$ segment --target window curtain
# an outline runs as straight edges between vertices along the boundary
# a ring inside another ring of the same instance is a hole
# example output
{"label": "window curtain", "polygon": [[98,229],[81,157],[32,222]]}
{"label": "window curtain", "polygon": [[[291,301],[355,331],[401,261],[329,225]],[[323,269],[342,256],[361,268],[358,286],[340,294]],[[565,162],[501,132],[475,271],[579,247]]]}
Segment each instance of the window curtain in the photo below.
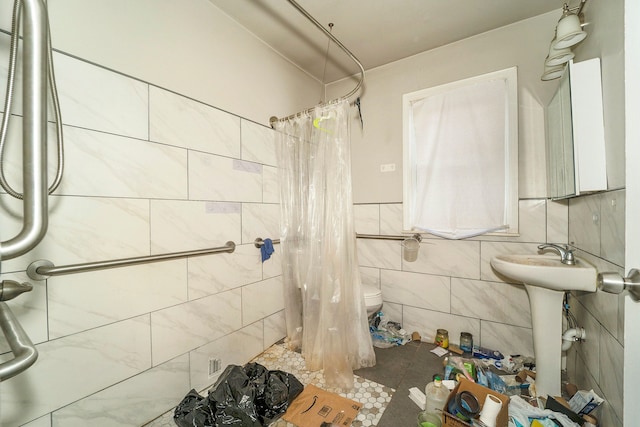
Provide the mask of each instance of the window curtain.
{"label": "window curtain", "polygon": [[349,104],[345,99],[335,103],[317,107],[308,113],[299,114],[294,118],[276,123],[281,215],[281,246],[288,343],[290,348],[300,348],[308,370],[322,370],[328,387],[347,390],[353,388],[353,370],[374,365],[375,359],[362,292],[356,249],[356,239],[353,216],[350,151]]}
{"label": "window curtain", "polygon": [[411,103],[411,137],[414,144],[416,162],[415,179],[416,196],[411,222],[414,229],[451,239],[460,239],[509,228],[507,222],[505,182],[507,124],[507,89],[505,81],[500,79],[476,84],[425,97]]}

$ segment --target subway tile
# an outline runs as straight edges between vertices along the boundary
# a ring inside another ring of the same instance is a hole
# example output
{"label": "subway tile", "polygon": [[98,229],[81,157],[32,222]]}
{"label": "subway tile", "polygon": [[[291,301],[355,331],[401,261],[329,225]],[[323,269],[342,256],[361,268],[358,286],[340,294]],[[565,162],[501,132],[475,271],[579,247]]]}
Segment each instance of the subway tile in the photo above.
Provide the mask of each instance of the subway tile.
{"label": "subway tile", "polygon": [[49,338],[53,339],[122,320],[187,301],[186,272],[186,259],[176,260],[55,277],[48,278]]}
{"label": "subway tile", "polygon": [[[190,377],[191,387],[198,391],[204,390],[214,384],[227,365],[243,365],[259,354],[263,351],[263,322],[259,321],[210,342],[193,350],[189,353],[190,361]],[[209,373],[209,360],[219,359],[220,363],[221,369],[211,375]]]}
{"label": "subway tile", "polygon": [[387,301],[421,308],[445,312],[450,312],[451,304],[451,281],[450,277],[390,270],[381,270],[381,280],[383,299]]}
{"label": "subway tile", "polygon": [[[33,285],[33,289],[12,300],[5,301],[9,308],[33,343],[38,344],[48,340],[47,325],[47,287],[45,281],[33,281],[23,272],[11,273],[1,275],[0,280],[12,280],[22,283],[27,282]],[[5,339],[0,339],[0,354],[11,351]]]}
{"label": "subway tile", "polygon": [[[499,323],[484,321],[481,321],[480,345],[487,348],[500,351],[506,357],[517,354],[525,356],[534,356],[533,337],[533,333],[531,328],[526,328]],[[474,344],[477,342],[474,334]]]}
{"label": "subway tile", "polygon": [[215,108],[156,87],[150,86],[149,90],[150,108],[150,139],[153,141],[208,153],[236,158],[240,158],[240,118]]}
{"label": "subway tile", "polygon": [[75,126],[142,139],[148,139],[148,107],[149,101],[147,84],[54,51],[53,58],[63,123]]}
{"label": "subway tile", "polygon": [[275,277],[242,287],[242,324],[246,326],[263,318],[271,315],[283,309],[284,305],[283,286],[282,277]]}
{"label": "subway tile", "polygon": [[189,200],[205,200],[239,202],[262,202],[262,165],[210,154],[190,151],[189,156]]}
{"label": "subway tile", "polygon": [[574,198],[569,201],[569,243],[574,246],[582,250],[597,256],[600,256],[600,223],[601,219],[600,206],[600,195],[595,195],[578,197]]}
{"label": "subway tile", "polygon": [[601,227],[600,231],[601,237],[601,256],[605,259],[622,267],[625,262],[625,190],[601,193]]}
{"label": "subway tile", "polygon": [[58,194],[114,197],[187,199],[187,150],[125,137],[66,126],[64,130],[65,136],[65,174]]}
{"label": "subway tile", "polygon": [[233,253],[220,253],[202,256],[190,257],[188,261],[189,296],[191,300],[233,289],[246,284],[256,282],[262,279],[262,271],[260,263],[259,250],[252,244],[237,245]]}
{"label": "subway tile", "polygon": [[146,370],[151,367],[149,316],[142,316],[48,342],[37,346],[39,353],[39,357],[35,364],[23,373],[3,382],[0,391],[2,411],[1,415],[1,425],[8,427],[17,426],[51,412]]}
{"label": "subway tile", "polygon": [[277,166],[276,146],[276,136],[275,131],[266,127],[243,119],[241,121],[242,159],[248,161],[260,163],[273,166]]}
{"label": "subway tile", "polygon": [[264,319],[264,340],[263,349],[265,350],[287,336],[285,313],[284,309],[269,316]]}
{"label": "subway tile", "polygon": [[375,204],[368,205],[354,205],[353,208],[355,229],[357,234],[372,234],[376,235],[380,234],[380,214],[379,205]]}
{"label": "subway tile", "polygon": [[568,200],[550,201],[547,202],[547,237],[546,242],[560,244],[568,244],[568,204],[569,204]]}
{"label": "subway tile", "polygon": [[[475,280],[451,278],[451,313],[490,321],[531,328],[531,316],[528,296],[524,286],[502,283]],[[500,304],[495,303],[500,300]]]}
{"label": "subway tile", "polygon": [[83,427],[89,425],[111,426],[115,427],[129,425],[142,425],[176,406],[183,398],[190,389],[189,374],[189,357],[185,354],[142,373],[69,405],[53,413],[53,427]]}
{"label": "subway tile", "polygon": [[360,266],[401,270],[401,259],[401,247],[399,241],[368,239],[357,239],[357,245],[358,261]]}
{"label": "subway tile", "polygon": [[417,260],[414,262],[402,262],[402,269],[408,271],[432,274],[476,279],[480,279],[480,242],[472,241],[464,241],[458,240],[454,241],[437,239],[423,239],[421,243]]}
{"label": "subway tile", "polygon": [[270,204],[242,203],[242,243],[253,244],[258,237],[263,239],[270,238],[273,240],[280,238],[280,212],[279,205]]}
{"label": "subway tile", "polygon": [[[26,255],[9,260],[3,260],[2,267],[4,272],[23,270],[35,259],[48,259],[57,265],[116,259],[149,254],[149,202],[145,200],[108,198],[72,197],[49,196],[49,224],[47,234],[37,247]],[[0,221],[3,225],[0,230],[3,241],[15,235],[21,227],[21,202],[1,194],[0,198],[6,209],[0,210]]]}
{"label": "subway tile", "polygon": [[151,253],[162,253],[219,247],[224,245],[228,241],[233,241],[238,245],[241,240],[241,208],[240,203],[159,200],[151,200]]}
{"label": "subway tile", "polygon": [[217,339],[241,327],[241,293],[239,288],[192,301],[151,313],[153,367],[173,358]]}
{"label": "subway tile", "polygon": [[403,204],[380,204],[380,234],[387,235],[399,235],[403,230]]}

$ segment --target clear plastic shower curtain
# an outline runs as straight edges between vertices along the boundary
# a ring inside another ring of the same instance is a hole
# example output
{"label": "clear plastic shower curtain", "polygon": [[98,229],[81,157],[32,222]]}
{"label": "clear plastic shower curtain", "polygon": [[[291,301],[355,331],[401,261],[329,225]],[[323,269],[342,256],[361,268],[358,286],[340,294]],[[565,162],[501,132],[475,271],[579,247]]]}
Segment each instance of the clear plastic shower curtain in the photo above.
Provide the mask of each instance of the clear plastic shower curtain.
{"label": "clear plastic shower curtain", "polygon": [[353,388],[353,369],[375,365],[375,360],[362,293],[356,250],[356,241],[353,217],[350,155],[349,104],[345,99],[335,103],[316,107],[313,111],[276,124],[281,208],[281,245],[285,294],[285,310],[289,348],[300,348],[308,370],[323,370],[327,385],[332,388],[349,389]]}

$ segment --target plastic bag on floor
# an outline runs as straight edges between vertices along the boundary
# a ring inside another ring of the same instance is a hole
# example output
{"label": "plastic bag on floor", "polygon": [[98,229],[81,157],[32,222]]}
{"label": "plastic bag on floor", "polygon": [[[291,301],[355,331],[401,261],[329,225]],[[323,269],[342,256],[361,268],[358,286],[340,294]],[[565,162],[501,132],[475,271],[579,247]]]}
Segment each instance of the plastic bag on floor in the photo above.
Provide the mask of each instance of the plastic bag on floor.
{"label": "plastic bag on floor", "polygon": [[176,409],[174,413],[174,420],[179,427],[215,427],[226,426],[259,427],[270,424],[282,415],[297,395],[301,393],[304,387],[293,375],[280,371],[270,371],[260,364],[250,363],[242,367],[235,365],[229,365],[221,375],[209,392],[206,398],[201,396],[194,390],[188,393]]}

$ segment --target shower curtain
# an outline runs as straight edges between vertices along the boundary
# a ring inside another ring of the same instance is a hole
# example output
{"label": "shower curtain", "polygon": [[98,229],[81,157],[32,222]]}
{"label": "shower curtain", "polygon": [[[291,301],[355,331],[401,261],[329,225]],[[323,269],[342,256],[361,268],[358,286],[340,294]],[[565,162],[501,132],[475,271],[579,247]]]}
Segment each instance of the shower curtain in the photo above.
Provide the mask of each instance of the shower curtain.
{"label": "shower curtain", "polygon": [[322,370],[328,387],[347,390],[353,388],[353,369],[375,365],[375,359],[362,292],[356,249],[356,240],[353,217],[350,155],[349,104],[347,100],[340,100],[298,115],[294,118],[276,123],[281,215],[281,244],[288,346],[292,349],[300,350],[310,371]]}

